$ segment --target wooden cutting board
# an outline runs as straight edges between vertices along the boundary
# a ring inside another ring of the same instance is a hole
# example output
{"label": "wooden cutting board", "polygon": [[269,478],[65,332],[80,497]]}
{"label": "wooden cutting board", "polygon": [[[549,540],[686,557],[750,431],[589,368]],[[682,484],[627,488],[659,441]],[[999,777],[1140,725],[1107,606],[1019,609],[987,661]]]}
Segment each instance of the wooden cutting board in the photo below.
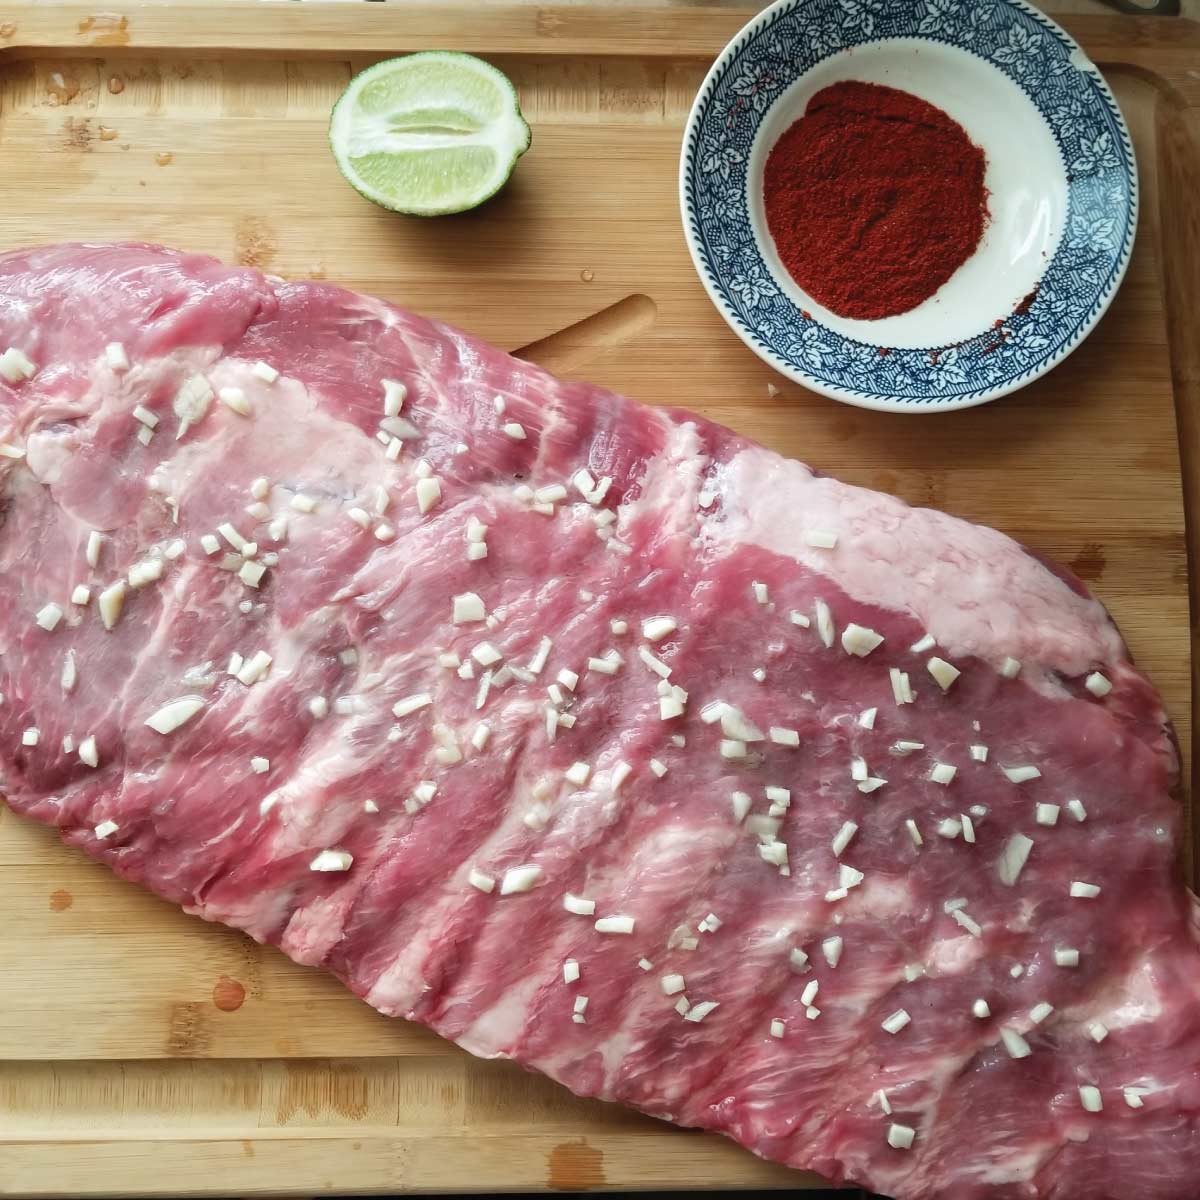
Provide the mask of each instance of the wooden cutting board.
{"label": "wooden cutting board", "polygon": [[[1020,395],[978,410],[922,419],[843,408],[776,377],[742,346],[706,301],[682,242],[674,185],[681,126],[707,64],[747,16],[744,8],[585,4],[568,7],[444,3],[287,5],[150,0],[102,11],[79,4],[9,6],[0,17],[0,247],[77,238],[162,241],[294,277],[331,278],[440,317],[547,364],[654,403],[686,405],[835,475],[998,526],[1076,570],[1108,604],[1169,704],[1189,763],[1192,743],[1185,494],[1198,497],[1192,454],[1200,443],[1200,371],[1193,328],[1200,264],[1196,218],[1200,26],[1183,20],[1075,16],[1068,24],[1110,78],[1135,133],[1146,196],[1132,270],[1107,319],[1070,361]],[[193,920],[112,876],[0,807],[0,1195],[205,1194],[806,1186],[815,1180],[763,1164],[722,1139],[678,1131],[611,1106],[585,1102],[505,1064],[479,1063],[420,1029],[379,1017],[327,979],[231,932]],[[518,81],[535,142],[508,191],[481,213],[431,223],[377,211],[341,182],[325,146],[328,110],[352,72],[391,52],[447,46],[485,54]]]}

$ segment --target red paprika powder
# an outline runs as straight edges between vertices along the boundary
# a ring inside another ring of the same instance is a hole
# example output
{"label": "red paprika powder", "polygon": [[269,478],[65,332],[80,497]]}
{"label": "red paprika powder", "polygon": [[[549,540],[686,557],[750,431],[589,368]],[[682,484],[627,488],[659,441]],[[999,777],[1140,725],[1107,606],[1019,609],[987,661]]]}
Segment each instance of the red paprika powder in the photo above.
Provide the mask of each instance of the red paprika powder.
{"label": "red paprika powder", "polygon": [[784,266],[805,291],[832,312],[847,318],[873,320],[909,311],[933,295],[976,250],[988,218],[984,153],[949,115],[912,94],[876,84],[848,81],[829,86],[812,97],[803,116],[780,137],[768,156],[764,174],[764,194],[767,223]]}

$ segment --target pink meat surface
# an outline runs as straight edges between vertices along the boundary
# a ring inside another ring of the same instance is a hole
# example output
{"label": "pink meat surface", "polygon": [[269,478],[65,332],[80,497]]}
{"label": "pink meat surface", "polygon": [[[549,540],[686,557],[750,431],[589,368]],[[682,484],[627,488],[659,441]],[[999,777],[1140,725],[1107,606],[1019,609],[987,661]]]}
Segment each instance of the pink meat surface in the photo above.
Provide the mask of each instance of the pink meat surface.
{"label": "pink meat surface", "polygon": [[687,413],[652,410],[584,384],[565,383],[454,330],[326,284],[284,282],[205,258],[140,246],[59,246],[0,257],[0,384],[0,779],[10,805],[159,895],[331,971],[380,1012],[420,1021],[477,1055],[509,1057],[572,1088],[731,1137],[763,1156],[906,1198],[1067,1197],[1194,1200],[1200,1175],[1200,959],[1191,898],[1178,877],[1177,757],[1162,706],[1098,601],[1001,534],[826,478]]}

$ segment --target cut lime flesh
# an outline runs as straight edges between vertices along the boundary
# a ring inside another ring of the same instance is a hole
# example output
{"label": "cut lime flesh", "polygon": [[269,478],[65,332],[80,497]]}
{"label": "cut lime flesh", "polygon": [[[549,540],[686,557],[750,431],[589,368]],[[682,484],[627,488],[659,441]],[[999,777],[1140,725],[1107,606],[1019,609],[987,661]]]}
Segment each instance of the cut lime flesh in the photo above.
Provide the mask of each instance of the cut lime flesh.
{"label": "cut lime flesh", "polygon": [[515,88],[501,72],[471,55],[433,50],[379,63],[355,76],[333,109],[329,139],[338,166],[349,182],[368,199],[395,211],[427,216],[466,211],[494,195],[506,182],[518,158],[530,147],[530,131],[520,112]]}

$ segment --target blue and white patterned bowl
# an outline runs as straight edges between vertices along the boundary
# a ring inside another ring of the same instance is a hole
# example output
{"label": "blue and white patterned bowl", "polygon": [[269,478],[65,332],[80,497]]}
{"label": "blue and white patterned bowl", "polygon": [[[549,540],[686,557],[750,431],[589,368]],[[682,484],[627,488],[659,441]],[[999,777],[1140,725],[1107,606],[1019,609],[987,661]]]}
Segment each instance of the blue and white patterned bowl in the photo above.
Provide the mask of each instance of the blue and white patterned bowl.
{"label": "blue and white patterned bowl", "polygon": [[[719,56],[696,98],[685,133],[679,180],[685,234],[700,277],[719,311],[748,346],[779,371],[815,391],[861,407],[916,412],[943,411],[981,404],[1022,387],[1060,363],[1093,328],[1117,291],[1132,254],[1139,192],[1133,147],[1118,105],[1096,68],[1063,30],[1022,0],[780,0],[751,21]],[[950,114],[985,151],[991,220],[977,252],[934,297],[907,314],[871,322],[838,317],[807,296],[784,269],[765,224],[761,179],[768,151],[818,90],[845,78],[885,84],[917,94]]]}

